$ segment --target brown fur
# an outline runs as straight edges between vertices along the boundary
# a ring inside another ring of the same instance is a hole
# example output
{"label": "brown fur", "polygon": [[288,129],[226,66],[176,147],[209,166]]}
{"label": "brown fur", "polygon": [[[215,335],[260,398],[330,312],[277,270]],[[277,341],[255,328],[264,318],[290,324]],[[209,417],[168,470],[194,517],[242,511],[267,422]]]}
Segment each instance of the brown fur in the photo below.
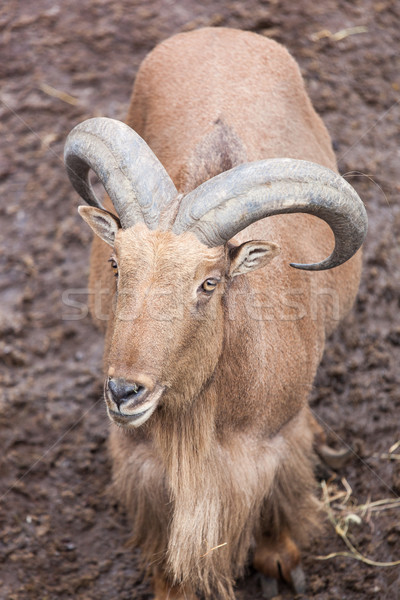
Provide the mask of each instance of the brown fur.
{"label": "brown fur", "polygon": [[[176,236],[169,232],[149,231],[143,224],[118,233],[113,253],[121,271],[115,310],[111,307],[116,283],[106,266],[112,249],[98,239],[94,240],[91,264],[92,315],[106,333],[105,371],[133,381],[136,373],[145,373],[165,388],[159,406],[143,426],[127,432],[113,425],[111,435],[115,491],[131,513],[134,543],[141,547],[144,566],[154,571],[157,600],[166,600],[169,588],[179,600],[197,591],[209,598],[233,599],[234,578],[241,575],[252,547],[256,547],[255,562],[261,570],[276,569],[276,556],[282,546],[283,567],[297,564],[296,545],[305,543],[317,522],[312,453],[313,429],[307,399],[323,350],[325,338],[352,305],[359,281],[360,253],[339,268],[319,273],[299,272],[289,267],[289,262],[320,260],[330,253],[333,237],[325,224],[307,215],[285,215],[258,222],[237,236],[235,244],[254,239],[275,241],[283,251],[268,267],[236,278],[229,277],[233,258],[228,248],[207,248],[191,234]],[[310,160],[335,169],[336,165],[327,131],[310,104],[297,65],[282,46],[254,34],[222,29],[206,29],[176,36],[160,45],[147,57],[138,73],[127,122],[148,142],[182,193],[191,190],[202,181],[242,162],[282,156]],[[193,294],[203,280],[217,272],[222,282],[210,300],[196,303]]]}

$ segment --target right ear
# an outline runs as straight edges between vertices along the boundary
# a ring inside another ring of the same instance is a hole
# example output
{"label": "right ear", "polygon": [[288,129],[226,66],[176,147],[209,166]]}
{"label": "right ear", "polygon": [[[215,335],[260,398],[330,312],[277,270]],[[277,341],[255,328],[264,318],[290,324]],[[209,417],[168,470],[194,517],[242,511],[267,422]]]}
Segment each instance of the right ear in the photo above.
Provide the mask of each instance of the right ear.
{"label": "right ear", "polygon": [[114,247],[115,238],[121,226],[118,218],[106,211],[101,209],[89,206],[79,206],[78,211],[80,215],[92,229],[96,235],[98,235],[101,239],[112,247]]}

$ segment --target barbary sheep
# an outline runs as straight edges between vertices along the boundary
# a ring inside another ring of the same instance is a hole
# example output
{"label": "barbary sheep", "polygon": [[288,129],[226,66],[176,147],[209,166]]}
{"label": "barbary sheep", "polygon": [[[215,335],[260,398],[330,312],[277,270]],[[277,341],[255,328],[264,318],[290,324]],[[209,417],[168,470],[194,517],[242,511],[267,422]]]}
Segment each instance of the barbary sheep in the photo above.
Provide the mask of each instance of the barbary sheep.
{"label": "barbary sheep", "polygon": [[[105,332],[104,395],[111,426],[110,438],[115,492],[131,515],[134,543],[140,546],[143,564],[152,572],[156,600],[205,598],[226,600],[234,598],[234,582],[249,560],[267,578],[283,578],[299,592],[305,588],[299,553],[320,519],[314,487],[314,440],[322,444],[323,436],[308,407],[308,397],[327,337],[353,304],[359,282],[362,244],[368,226],[364,206],[352,187],[339,175],[327,130],[311,106],[297,64],[280,44],[252,33],[220,28],[207,28],[177,35],[157,46],[145,59],[137,75],[126,124],[107,118],[90,119],[76,126],[67,140],[65,153],[67,169],[74,188],[90,206],[80,207],[80,214],[96,234],[91,256],[90,287],[94,292],[91,308],[93,318]],[[88,177],[92,168],[109,194],[103,204],[95,195]]]}

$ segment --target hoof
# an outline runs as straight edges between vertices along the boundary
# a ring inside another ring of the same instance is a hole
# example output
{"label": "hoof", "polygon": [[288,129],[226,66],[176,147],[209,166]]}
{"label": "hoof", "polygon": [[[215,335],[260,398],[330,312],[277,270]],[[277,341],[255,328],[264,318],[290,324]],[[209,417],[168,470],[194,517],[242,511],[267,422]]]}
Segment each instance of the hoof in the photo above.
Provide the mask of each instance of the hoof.
{"label": "hoof", "polygon": [[268,600],[271,600],[277,596],[278,596],[278,583],[276,579],[268,577],[261,575],[261,579],[262,597]]}
{"label": "hoof", "polygon": [[[297,565],[288,575],[286,581],[291,587],[293,591],[296,595],[304,594],[306,590],[306,581],[304,571],[301,565]],[[267,600],[271,600],[279,595],[278,580],[272,577],[268,577],[261,574],[260,579],[261,581],[262,597]]]}
{"label": "hoof", "polygon": [[290,573],[290,580],[289,582],[295,594],[304,594],[306,589],[306,581],[304,571],[301,565],[297,565]]}

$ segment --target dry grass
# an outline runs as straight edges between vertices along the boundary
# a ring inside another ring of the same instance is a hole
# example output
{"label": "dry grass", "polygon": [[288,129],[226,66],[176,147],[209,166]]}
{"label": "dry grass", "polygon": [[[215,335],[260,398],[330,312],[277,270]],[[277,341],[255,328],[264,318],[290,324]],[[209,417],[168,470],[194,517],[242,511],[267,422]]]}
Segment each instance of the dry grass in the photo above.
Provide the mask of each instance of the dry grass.
{"label": "dry grass", "polygon": [[369,32],[368,31],[368,28],[364,26],[359,26],[343,29],[334,33],[327,29],[321,30],[310,35],[310,39],[315,42],[325,38],[328,38],[333,41],[336,42],[340,41],[350,36]]}
{"label": "dry grass", "polygon": [[[354,494],[352,489],[346,478],[341,478],[341,486],[332,481],[322,481],[323,503],[329,520],[338,536],[342,539],[349,551],[336,552],[322,556],[317,556],[317,560],[326,560],[337,557],[348,557],[376,567],[390,567],[400,565],[400,560],[389,562],[383,562],[375,561],[363,555],[349,538],[350,530],[352,539],[356,541],[356,535],[354,531],[354,526],[359,526],[365,523],[369,524],[383,512],[396,510],[400,510],[400,498],[384,498],[373,501],[369,497],[366,503],[360,504]],[[387,453],[373,456],[383,460],[400,460],[400,455],[394,453],[400,446],[400,440],[392,445]]]}
{"label": "dry grass", "polygon": [[66,103],[71,105],[75,105],[79,104],[79,100],[73,96],[67,93],[57,89],[43,82],[39,86],[42,91],[46,94],[53,97],[57,98]]}

